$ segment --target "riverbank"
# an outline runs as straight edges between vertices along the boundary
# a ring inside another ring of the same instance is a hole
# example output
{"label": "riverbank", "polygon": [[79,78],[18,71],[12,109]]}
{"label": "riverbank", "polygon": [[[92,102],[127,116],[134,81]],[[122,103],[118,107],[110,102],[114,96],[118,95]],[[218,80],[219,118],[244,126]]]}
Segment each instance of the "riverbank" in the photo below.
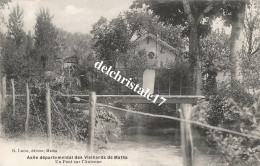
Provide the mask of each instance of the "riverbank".
{"label": "riverbank", "polygon": [[[109,144],[109,149],[101,150],[96,153],[88,153],[86,144],[71,142],[67,142],[62,146],[58,146],[56,144],[51,148],[58,151],[47,152],[39,151],[37,153],[30,150],[34,149],[39,150],[48,148],[44,138],[30,138],[30,140],[6,139],[0,139],[0,152],[1,156],[0,163],[1,166],[18,166],[25,165],[29,166],[33,165],[44,166],[69,166],[75,164],[65,163],[56,163],[56,160],[31,159],[27,159],[28,156],[82,156],[84,159],[84,156],[106,156],[106,159],[92,160],[86,160],[89,161],[101,161],[101,163],[97,163],[92,165],[109,166],[119,166],[123,165],[128,166],[182,166],[182,157],[180,145],[180,142],[172,140],[172,137],[158,136],[138,135],[126,137],[123,139]],[[195,141],[195,145],[194,166],[222,166],[220,162],[220,156],[204,153],[203,145],[201,141],[199,146]],[[18,149],[31,152],[12,152],[13,149]],[[74,158],[73,160],[65,160],[68,161],[82,161]],[[82,163],[78,163],[75,165],[86,165]],[[107,158],[112,155],[112,160]],[[118,158],[114,158],[116,155]]]}

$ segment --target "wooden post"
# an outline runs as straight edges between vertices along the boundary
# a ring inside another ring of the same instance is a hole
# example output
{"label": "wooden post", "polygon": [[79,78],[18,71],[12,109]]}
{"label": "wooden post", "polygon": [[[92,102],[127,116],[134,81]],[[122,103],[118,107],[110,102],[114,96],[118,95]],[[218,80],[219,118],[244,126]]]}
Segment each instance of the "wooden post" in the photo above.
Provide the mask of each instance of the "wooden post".
{"label": "wooden post", "polygon": [[2,120],[1,122],[2,117],[3,116],[1,116],[3,111],[2,110],[2,91],[1,93],[2,89],[1,87],[0,92],[0,137],[4,136],[3,135],[3,133]]}
{"label": "wooden post", "polygon": [[[176,122],[175,129],[175,134],[174,139],[177,143],[180,138],[180,134],[179,133],[180,129],[179,131],[177,130],[179,127],[177,123]],[[176,105],[176,115],[178,115],[178,111],[180,111],[180,104],[176,103],[178,104],[174,104]]]}
{"label": "wooden post", "polygon": [[159,88],[160,76],[160,69],[158,69],[158,95],[159,93]]}
{"label": "wooden post", "polygon": [[30,100],[29,87],[27,82],[26,85],[26,114],[27,112],[26,116],[25,129],[25,135],[28,136],[29,121],[30,117],[30,111],[29,113],[30,107]]}
{"label": "wooden post", "polygon": [[89,113],[89,117],[88,134],[88,143],[89,151],[91,151],[91,153],[94,149],[94,136],[95,120],[95,112],[96,106],[95,108],[96,102],[96,93],[94,92],[90,92],[89,98],[90,104]]}
{"label": "wooden post", "polygon": [[181,70],[181,75],[179,87],[180,89],[180,95],[182,95],[182,72]]}
{"label": "wooden post", "polygon": [[[185,122],[181,122],[181,141],[182,145],[183,159],[183,166],[192,166],[193,164],[193,145],[192,140],[191,127],[190,123]],[[192,105],[190,104],[181,104],[180,113],[182,119],[186,120],[190,120],[191,113],[192,107]]]}
{"label": "wooden post", "polygon": [[6,98],[6,76],[3,76],[2,80],[2,84],[1,88],[2,92],[2,111],[4,111],[6,106],[6,100],[5,102]]}
{"label": "wooden post", "polygon": [[49,84],[46,84],[46,114],[47,130],[47,138],[49,146],[52,147],[52,140],[51,125],[51,104],[50,95],[50,91]]}
{"label": "wooden post", "polygon": [[2,112],[4,112],[6,104],[5,102],[6,96],[6,76],[3,76],[1,82],[1,88],[0,92],[1,90],[0,96],[1,94],[0,100],[1,98],[0,103],[0,107],[1,105],[0,110],[1,110],[0,115],[0,132],[1,136],[0,134],[1,137],[4,136],[4,133],[2,125],[1,116]]}
{"label": "wooden post", "polygon": [[168,71],[170,71],[170,75],[169,88],[169,95],[171,95],[171,69]]}
{"label": "wooden post", "polygon": [[11,79],[12,91],[12,106],[13,112],[12,116],[15,117],[15,92],[14,79]]}

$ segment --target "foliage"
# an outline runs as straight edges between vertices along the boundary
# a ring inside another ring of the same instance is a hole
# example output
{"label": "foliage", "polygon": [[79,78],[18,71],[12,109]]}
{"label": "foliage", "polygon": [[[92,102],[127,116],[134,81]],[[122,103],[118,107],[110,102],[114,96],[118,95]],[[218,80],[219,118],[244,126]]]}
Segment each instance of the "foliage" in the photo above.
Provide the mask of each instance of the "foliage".
{"label": "foliage", "polygon": [[16,113],[14,117],[13,114],[12,105],[11,103],[7,103],[6,109],[2,114],[1,121],[3,124],[4,130],[5,128],[5,133],[7,137],[18,137],[22,135],[24,130],[25,115],[26,115],[25,111],[23,110],[26,110],[24,106],[25,106],[24,102],[26,101],[24,100],[17,100],[16,102],[18,106],[19,103],[19,107],[16,108]]}
{"label": "foliage", "polygon": [[52,17],[48,9],[40,9],[37,15],[35,29],[35,46],[34,50],[35,52],[33,56],[35,61],[40,61],[40,67],[45,71],[51,70],[55,69],[55,59],[57,58],[57,54],[60,48],[58,43],[57,38],[58,33],[52,22]]}
{"label": "foliage", "polygon": [[185,45],[185,41],[181,40],[179,37],[183,27],[178,26],[176,27],[163,25],[162,23],[158,23],[158,17],[154,17],[151,12],[140,10],[131,10],[125,12],[109,22],[102,16],[99,21],[93,25],[93,28],[91,32],[93,36],[94,44],[94,48],[99,58],[105,61],[110,65],[115,66],[116,61],[119,60],[123,64],[127,62],[121,60],[127,60],[128,54],[132,54],[136,48],[136,43],[132,41],[141,37],[148,33],[152,34],[157,35],[163,40],[168,42],[179,50],[183,50]]}
{"label": "foliage", "polygon": [[202,63],[205,64],[202,66],[205,66],[207,62],[208,62],[214,63],[215,67],[219,70],[217,71],[224,71],[222,72],[228,71],[230,70],[229,59],[229,54],[230,48],[226,46],[228,46],[230,44],[229,39],[229,35],[226,34],[223,28],[222,30],[218,30],[211,32],[211,34],[202,39],[201,38],[200,47]]}
{"label": "foliage", "polygon": [[[59,93],[53,92],[51,98],[51,106],[52,128],[52,132],[55,136],[55,138],[62,138],[65,140],[71,140],[79,142],[86,142],[88,134],[88,127],[89,111],[82,107],[82,104],[76,104],[70,103],[70,98],[61,97]],[[31,96],[30,109],[29,136],[46,137],[46,96],[46,90],[42,84],[37,88],[31,88],[31,93],[38,95],[34,96]],[[118,118],[112,113],[103,108],[97,108],[96,117],[96,133],[95,137],[98,141],[97,142],[97,146],[106,148],[108,142],[107,138],[112,135],[116,138],[121,138],[121,124]],[[2,115],[2,120],[5,131],[7,137],[12,138],[24,138],[24,124],[26,117],[25,99],[16,101],[16,113],[14,118],[12,115],[12,105],[10,101]],[[58,141],[58,143],[63,143]]]}
{"label": "foliage", "polygon": [[[259,109],[259,98],[255,97],[255,100],[252,95],[251,95],[246,92],[241,84],[237,83],[234,89],[232,89],[228,86],[222,85],[218,92],[215,96],[209,96],[207,101],[203,101],[194,109],[195,113],[193,118],[198,119],[200,122],[239,132],[249,134],[260,136],[260,123],[259,118],[260,114]],[[225,132],[215,131],[207,131],[207,138],[211,144],[218,148],[223,155],[224,160],[231,165],[258,165],[259,163],[260,152],[259,149],[259,140],[244,137],[237,135],[233,135]]]}
{"label": "foliage", "polygon": [[7,3],[11,2],[11,0],[0,0],[0,6],[1,8],[5,6],[3,5],[9,4]]}
{"label": "foliage", "polygon": [[[184,27],[183,32],[183,36],[189,36],[189,32],[192,25],[189,25],[188,20],[188,15],[185,10],[185,4],[181,1],[175,1],[164,3],[162,3],[158,1],[142,1],[136,0],[131,7],[134,8],[142,8],[144,4],[148,6],[147,8],[148,10],[152,10],[154,14],[159,16],[159,21],[161,21],[167,24],[170,24],[174,26],[179,25],[183,26]],[[217,5],[218,7],[219,3],[219,2],[215,1],[211,2],[205,1],[198,1],[190,3],[192,12],[195,15],[196,12],[198,19],[201,15],[203,17],[199,19],[205,18],[205,21],[199,21],[198,34],[201,34],[198,36],[206,36],[211,30],[211,25],[213,17],[218,11]]]}
{"label": "foliage", "polygon": [[255,93],[260,86],[259,81],[259,73],[260,69],[259,66],[260,60],[258,55],[259,53],[260,36],[259,35],[259,23],[260,21],[258,15],[259,17],[259,8],[256,1],[252,0],[250,5],[247,6],[245,16],[245,24],[244,31],[245,39],[246,39],[243,43],[242,51],[240,55],[241,61],[240,65],[241,67],[243,78],[243,82],[245,86],[248,90],[252,90]]}
{"label": "foliage", "polygon": [[25,69],[29,66],[29,64],[26,57],[28,56],[26,52],[29,52],[28,48],[29,44],[30,36],[26,35],[22,28],[23,28],[23,11],[17,4],[16,8],[15,6],[9,16],[8,25],[8,32],[6,36],[6,38],[3,44],[2,52],[3,56],[3,69],[5,73],[8,73],[8,78],[18,78],[26,75],[29,72]]}
{"label": "foliage", "polygon": [[143,5],[147,5],[146,9],[151,11],[159,17],[159,21],[175,26],[178,25],[184,27],[182,31],[182,37],[187,36],[189,40],[189,56],[190,68],[192,72],[193,76],[192,83],[194,88],[193,89],[195,94],[200,95],[202,94],[202,84],[200,62],[199,44],[201,38],[206,36],[211,30],[212,21],[215,15],[220,12],[219,3],[221,2],[215,1],[173,1],[169,2],[151,1],[145,1],[137,0],[133,2],[132,8],[143,8]]}
{"label": "foliage", "polygon": [[250,4],[248,5],[247,5],[245,14],[244,27],[244,34],[246,39],[243,43],[243,47],[244,53],[248,56],[249,60],[255,52],[256,51],[258,50],[260,41],[259,30],[259,24],[260,20],[258,16],[259,16],[259,9],[258,2],[255,0],[250,0]]}
{"label": "foliage", "polygon": [[222,13],[222,17],[225,22],[225,25],[230,26],[231,24],[231,26],[238,21],[239,21],[238,13],[241,12],[243,12],[245,5],[248,4],[249,1],[247,0],[236,1],[224,0],[221,5]]}
{"label": "foliage", "polygon": [[260,67],[259,69],[260,61],[260,60],[258,56],[256,56],[250,59],[245,55],[247,54],[243,54],[242,57],[241,65],[243,76],[244,81],[243,82],[247,88],[247,89],[255,91],[254,92],[258,90],[260,86],[259,81],[260,78],[259,77]]}
{"label": "foliage", "polygon": [[58,56],[60,58],[66,58],[71,56],[75,56],[79,58],[80,59],[88,57],[91,51],[91,48],[90,48],[92,44],[91,42],[91,38],[88,34],[74,33],[67,32],[61,29],[58,29],[58,33],[57,38],[60,48],[60,50]]}
{"label": "foliage", "polygon": [[13,10],[9,16],[8,25],[8,38],[10,38],[14,41],[15,41],[16,46],[20,47],[18,46],[24,41],[22,41],[24,37],[25,33],[22,28],[24,24],[22,18],[23,20],[23,10],[17,5]]}
{"label": "foliage", "polygon": [[[31,94],[36,94],[36,96],[31,96],[30,113],[29,135],[46,136],[46,113],[45,109],[46,105],[45,96],[46,91],[45,87],[45,83],[49,83],[51,89],[65,93],[76,93],[80,91],[81,94],[86,94],[92,87],[83,87],[80,81],[80,77],[85,75],[96,60],[95,55],[91,49],[91,37],[85,34],[75,33],[74,34],[57,29],[52,22],[52,17],[48,9],[40,9],[37,14],[34,37],[30,33],[26,34],[23,30],[23,11],[18,5],[10,15],[8,27],[8,33],[4,38],[2,51],[5,64],[5,73],[7,73],[7,83],[13,77],[15,80],[16,93],[21,94],[25,93],[24,91],[25,83],[29,83]],[[60,93],[52,93],[52,99],[55,103],[52,103],[52,133],[58,138],[65,138],[63,140],[86,141],[88,128],[88,112],[78,104],[71,104],[69,99],[60,96]],[[8,137],[23,137],[25,117],[25,101],[16,103],[16,116],[12,118],[12,106],[9,100],[8,104],[3,114],[3,120],[5,131]],[[106,135],[110,134],[117,137],[121,137],[120,130],[120,122],[113,114],[102,108],[97,111],[96,121],[99,121],[96,126],[98,132],[96,136],[98,144],[102,144],[104,142],[108,142]],[[63,59],[71,56],[76,56],[79,60],[79,64],[69,68],[61,68],[62,64],[57,62],[57,59]],[[108,124],[114,126],[114,128],[109,128],[105,127],[104,131],[100,126],[107,126]],[[10,89],[9,84],[7,84],[7,89]],[[108,83],[104,88],[103,90],[108,87]]]}

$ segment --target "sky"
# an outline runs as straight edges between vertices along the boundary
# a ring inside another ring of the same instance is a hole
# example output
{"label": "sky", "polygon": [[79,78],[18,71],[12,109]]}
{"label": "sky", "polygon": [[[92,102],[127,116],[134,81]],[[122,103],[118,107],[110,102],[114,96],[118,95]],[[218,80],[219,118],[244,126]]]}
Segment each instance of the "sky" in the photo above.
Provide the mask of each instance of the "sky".
{"label": "sky", "polygon": [[[34,32],[34,27],[36,20],[36,14],[40,8],[49,8],[51,14],[54,15],[53,22],[56,27],[71,32],[90,33],[93,24],[97,22],[101,15],[109,20],[118,16],[122,12],[127,11],[134,0],[12,0],[8,7],[5,8],[2,12],[7,22],[8,16],[14,6],[18,5],[23,8],[24,12],[24,29],[27,33],[29,31]],[[219,19],[213,22],[213,30],[220,29],[223,27],[223,22]],[[225,31],[230,34],[230,29],[225,27]],[[4,30],[6,28],[0,28]]]}
{"label": "sky", "polygon": [[116,17],[119,13],[129,9],[130,5],[132,4],[133,0],[12,0],[12,4],[9,4],[9,9],[7,8],[3,11],[4,17],[5,15],[5,20],[8,20],[8,15],[11,11],[12,7],[18,5],[23,8],[24,12],[24,28],[26,32],[30,31],[34,31],[33,26],[34,28],[36,18],[36,14],[40,8],[49,8],[50,13],[54,15],[53,22],[57,27],[73,33],[74,32],[89,33],[94,23],[97,22],[100,17],[103,16],[109,20]]}

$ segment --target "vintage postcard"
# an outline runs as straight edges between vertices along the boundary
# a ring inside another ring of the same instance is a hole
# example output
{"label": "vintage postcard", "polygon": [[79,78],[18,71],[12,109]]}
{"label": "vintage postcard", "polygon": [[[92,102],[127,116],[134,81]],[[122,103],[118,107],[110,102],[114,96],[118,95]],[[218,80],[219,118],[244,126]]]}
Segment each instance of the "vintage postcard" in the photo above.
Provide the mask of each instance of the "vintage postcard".
{"label": "vintage postcard", "polygon": [[260,77],[259,73],[260,69],[260,9],[258,0],[105,0],[0,0],[0,166],[81,166],[85,165],[114,166],[222,166],[230,165],[243,166],[260,166]]}

